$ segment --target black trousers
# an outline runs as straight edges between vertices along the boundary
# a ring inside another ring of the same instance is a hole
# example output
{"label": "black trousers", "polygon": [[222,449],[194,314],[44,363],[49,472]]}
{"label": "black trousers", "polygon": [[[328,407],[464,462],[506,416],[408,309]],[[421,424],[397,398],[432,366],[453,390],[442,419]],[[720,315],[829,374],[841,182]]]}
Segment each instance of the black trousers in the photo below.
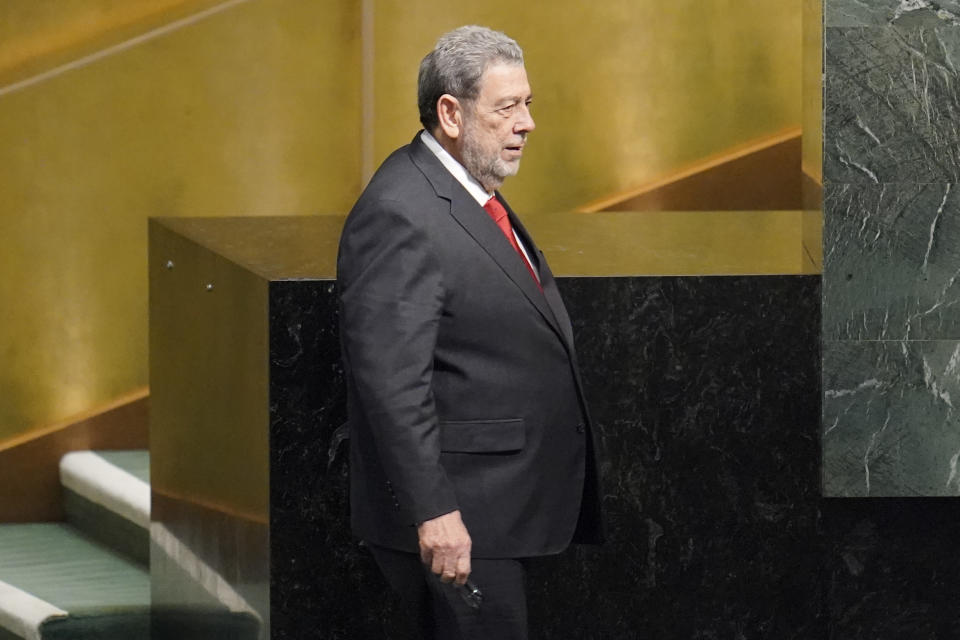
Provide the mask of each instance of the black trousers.
{"label": "black trousers", "polygon": [[479,610],[471,608],[452,585],[443,583],[423,565],[418,555],[367,544],[387,581],[405,602],[425,640],[527,640],[527,614],[525,588],[525,559],[472,559],[470,580],[481,590],[483,598]]}

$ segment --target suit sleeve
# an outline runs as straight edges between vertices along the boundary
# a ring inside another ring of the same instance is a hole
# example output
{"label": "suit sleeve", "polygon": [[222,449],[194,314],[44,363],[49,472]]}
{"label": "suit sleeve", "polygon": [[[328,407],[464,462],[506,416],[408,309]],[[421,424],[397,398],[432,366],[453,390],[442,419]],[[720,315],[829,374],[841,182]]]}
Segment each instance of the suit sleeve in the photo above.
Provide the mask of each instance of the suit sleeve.
{"label": "suit sleeve", "polygon": [[365,421],[369,427],[381,462],[405,516],[414,524],[458,509],[455,492],[440,463],[438,424],[431,385],[434,355],[442,309],[444,291],[438,258],[426,233],[405,211],[403,203],[380,200],[360,206],[350,214],[341,237],[338,259],[338,284],[340,291],[341,337],[345,359]]}

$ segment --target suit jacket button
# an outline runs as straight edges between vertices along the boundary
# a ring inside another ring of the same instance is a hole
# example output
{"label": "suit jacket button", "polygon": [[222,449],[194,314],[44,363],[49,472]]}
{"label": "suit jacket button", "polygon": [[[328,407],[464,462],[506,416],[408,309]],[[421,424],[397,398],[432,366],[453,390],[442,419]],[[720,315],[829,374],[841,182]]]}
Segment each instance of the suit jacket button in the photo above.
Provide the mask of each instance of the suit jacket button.
{"label": "suit jacket button", "polygon": [[576,429],[577,432],[582,434],[585,433],[585,423],[581,422],[577,424]]}

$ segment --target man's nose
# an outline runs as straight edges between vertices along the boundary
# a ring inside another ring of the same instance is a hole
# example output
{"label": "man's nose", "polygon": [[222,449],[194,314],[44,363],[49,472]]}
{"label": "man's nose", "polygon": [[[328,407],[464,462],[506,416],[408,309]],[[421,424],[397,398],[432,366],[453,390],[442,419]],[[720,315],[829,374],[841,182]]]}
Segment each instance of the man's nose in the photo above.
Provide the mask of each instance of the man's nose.
{"label": "man's nose", "polygon": [[533,130],[536,126],[529,108],[525,105],[523,105],[519,116],[514,128],[516,132],[528,132]]}

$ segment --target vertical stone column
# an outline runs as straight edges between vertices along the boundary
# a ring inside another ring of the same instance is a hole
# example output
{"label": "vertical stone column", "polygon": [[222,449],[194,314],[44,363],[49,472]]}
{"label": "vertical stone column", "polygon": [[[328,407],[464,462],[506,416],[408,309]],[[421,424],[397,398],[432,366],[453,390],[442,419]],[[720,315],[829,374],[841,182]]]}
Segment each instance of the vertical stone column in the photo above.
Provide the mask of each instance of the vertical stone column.
{"label": "vertical stone column", "polygon": [[960,76],[960,3],[956,0],[825,0],[824,101],[823,448],[823,490],[827,496],[885,496],[956,495],[960,490],[957,462],[960,454],[960,278]]}

